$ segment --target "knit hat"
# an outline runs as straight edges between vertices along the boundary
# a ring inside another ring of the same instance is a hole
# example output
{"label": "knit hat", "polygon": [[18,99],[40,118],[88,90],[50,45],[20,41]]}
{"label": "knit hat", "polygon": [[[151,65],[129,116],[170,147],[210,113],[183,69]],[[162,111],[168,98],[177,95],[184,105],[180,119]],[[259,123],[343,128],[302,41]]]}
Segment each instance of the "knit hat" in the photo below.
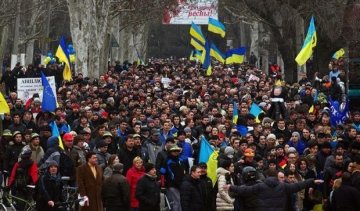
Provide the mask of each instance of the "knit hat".
{"label": "knit hat", "polygon": [[66,142],[72,142],[73,140],[73,135],[70,133],[65,133],[63,137],[63,140]]}
{"label": "knit hat", "polygon": [[117,172],[122,173],[123,169],[123,164],[121,163],[117,163],[113,165],[113,172]]}
{"label": "knit hat", "polygon": [[191,132],[191,128],[187,127],[185,128],[184,129],[185,134],[186,133]]}
{"label": "knit hat", "polygon": [[144,164],[145,172],[148,173],[150,171],[155,168],[155,165],[151,163],[146,163]]}
{"label": "knit hat", "polygon": [[232,159],[234,156],[235,151],[234,150],[232,147],[229,146],[225,148],[224,153],[228,158]]}
{"label": "knit hat", "polygon": [[297,152],[296,148],[292,147],[289,147],[288,149],[288,153],[296,153]]}
{"label": "knit hat", "polygon": [[59,142],[59,141],[58,137],[52,136],[48,138],[47,143],[47,147],[50,148],[56,146],[58,146]]}
{"label": "knit hat", "polygon": [[296,137],[300,138],[300,136],[299,132],[294,131],[292,134],[292,136],[298,136]]}
{"label": "knit hat", "polygon": [[47,166],[50,167],[50,166],[54,166],[58,167],[58,163],[54,160],[50,160],[52,161],[49,161]]}
{"label": "knit hat", "polygon": [[32,154],[32,150],[31,149],[27,149],[22,152],[21,153],[20,157],[22,158],[20,159],[30,159],[30,158]]}

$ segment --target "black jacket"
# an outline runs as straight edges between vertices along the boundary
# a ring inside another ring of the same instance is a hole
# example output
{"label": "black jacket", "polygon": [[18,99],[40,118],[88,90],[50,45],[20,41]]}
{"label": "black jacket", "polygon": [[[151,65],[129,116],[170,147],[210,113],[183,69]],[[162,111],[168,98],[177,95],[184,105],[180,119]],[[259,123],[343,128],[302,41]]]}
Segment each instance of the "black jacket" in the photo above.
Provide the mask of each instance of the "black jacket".
{"label": "black jacket", "polygon": [[280,183],[277,178],[273,177],[267,177],[263,183],[259,183],[255,185],[251,186],[231,186],[230,191],[237,193],[241,195],[257,194],[258,198],[258,207],[260,211],[282,211],[286,210],[286,206],[287,198],[291,193],[297,192],[313,184],[314,180],[313,179],[309,179],[305,181],[297,183],[290,184],[284,183]]}
{"label": "black jacket", "polygon": [[342,184],[339,188],[335,189],[332,196],[331,211],[356,211],[360,210],[360,193],[356,188],[352,187],[348,184],[344,183],[346,184]]}
{"label": "black jacket", "polygon": [[204,204],[203,197],[203,190],[201,189],[200,182],[201,184],[200,179],[197,180],[193,178],[189,175],[187,175],[184,179],[180,189],[181,206],[183,211],[207,211],[207,206],[209,205]]}
{"label": "black jacket", "polygon": [[202,175],[200,179],[200,187],[203,193],[202,197],[203,197],[204,204],[207,206],[209,211],[215,211],[216,209],[216,195],[215,191],[213,187],[212,180],[206,175]]}
{"label": "black jacket", "polygon": [[64,201],[63,197],[62,190],[63,185],[59,175],[58,175],[54,177],[52,176],[48,173],[44,174],[46,175],[41,176],[38,182],[36,189],[39,192],[35,195],[37,195],[36,204],[37,210],[42,210],[46,211],[57,210],[57,208],[48,206],[48,201],[52,201],[56,203],[58,202],[62,202]]}
{"label": "black jacket", "polygon": [[134,148],[132,151],[128,151],[130,150],[126,149],[126,146],[123,146],[118,152],[118,156],[120,161],[124,166],[123,175],[126,175],[127,171],[132,167],[133,163],[133,159],[138,156],[141,156],[141,154],[140,150]]}
{"label": "black jacket", "polygon": [[126,210],[129,208],[130,196],[130,187],[128,182],[126,179],[120,172],[114,171],[111,177],[105,180],[103,184],[102,191],[102,198],[104,205],[107,209],[111,209],[116,208]]}
{"label": "black jacket", "polygon": [[136,197],[139,201],[139,210],[144,211],[159,211],[160,209],[160,185],[156,180],[156,178],[153,178],[148,175],[144,175],[138,182],[137,184],[136,191]]}

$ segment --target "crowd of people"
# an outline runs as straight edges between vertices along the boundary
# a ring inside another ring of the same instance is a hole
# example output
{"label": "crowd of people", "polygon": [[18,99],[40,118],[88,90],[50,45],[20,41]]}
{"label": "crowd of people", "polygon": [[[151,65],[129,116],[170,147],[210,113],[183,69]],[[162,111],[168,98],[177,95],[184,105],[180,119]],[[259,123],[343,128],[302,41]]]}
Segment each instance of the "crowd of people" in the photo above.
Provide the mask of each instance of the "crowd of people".
{"label": "crowd of people", "polygon": [[[323,76],[317,74],[312,78],[303,77],[299,82],[291,83],[281,80],[281,70],[269,75],[250,64],[229,66],[215,65],[211,76],[205,76],[198,63],[184,59],[152,59],[145,65],[141,65],[118,62],[97,79],[90,79],[79,73],[69,82],[62,82],[60,67],[56,65],[22,67],[18,65],[12,70],[8,67],[0,80],[4,83],[5,97],[11,111],[3,116],[0,149],[0,167],[3,185],[8,187],[13,194],[27,198],[26,184],[36,185],[37,210],[57,210],[55,204],[64,201],[62,177],[67,177],[69,185],[76,187],[82,200],[79,206],[80,210],[102,210],[159,211],[169,207],[175,211],[199,211],[232,210],[238,211],[267,210],[305,211],[316,210],[360,210],[359,198],[360,192],[360,112],[352,110],[343,124],[332,125],[329,99],[345,102],[344,73],[338,60],[329,65],[330,73]],[[42,112],[40,95],[35,95],[25,103],[17,97],[15,79],[21,77],[38,77],[41,70],[48,76],[55,75],[57,106],[55,112]],[[201,141],[207,141],[219,154],[217,161],[216,180],[210,180],[207,163],[199,162]],[[256,115],[250,111],[255,103],[263,111]],[[54,126],[58,130],[61,138],[54,136]]]}

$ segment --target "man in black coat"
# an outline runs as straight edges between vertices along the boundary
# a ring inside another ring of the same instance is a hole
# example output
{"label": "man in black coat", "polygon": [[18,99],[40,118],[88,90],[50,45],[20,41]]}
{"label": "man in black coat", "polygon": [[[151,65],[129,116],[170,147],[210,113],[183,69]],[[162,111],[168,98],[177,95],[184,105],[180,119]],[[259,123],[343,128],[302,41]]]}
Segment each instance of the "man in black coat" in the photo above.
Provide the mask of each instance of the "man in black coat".
{"label": "man in black coat", "polygon": [[106,208],[107,211],[110,211],[115,210],[113,211],[122,210],[128,210],[129,208],[130,196],[130,188],[129,184],[127,180],[122,174],[123,168],[123,164],[119,163],[114,165],[113,173],[111,177],[106,179],[104,182],[102,189],[102,199]]}
{"label": "man in black coat", "polygon": [[194,165],[191,169],[190,175],[186,175],[184,179],[180,189],[181,203],[181,207],[183,211],[206,211],[208,205],[204,204],[203,197],[203,191],[201,188],[200,184],[201,170],[198,166]]}
{"label": "man in black coat", "polygon": [[155,165],[151,163],[145,163],[144,166],[146,174],[138,181],[136,189],[136,197],[139,201],[139,210],[142,211],[159,211],[160,209],[160,185],[157,181],[157,177]]}
{"label": "man in black coat", "polygon": [[356,155],[353,160],[354,162],[353,161],[354,168],[352,173],[351,180],[352,186],[356,188],[359,192],[360,190],[360,155]]}
{"label": "man in black coat", "polygon": [[252,186],[240,186],[226,185],[225,189],[229,189],[231,191],[239,194],[240,195],[257,194],[258,196],[257,202],[259,210],[262,211],[270,210],[275,211],[282,211],[286,210],[286,204],[287,198],[289,194],[297,192],[304,188],[309,187],[313,184],[319,184],[323,182],[323,180],[319,180],[309,179],[305,181],[297,183],[290,184],[278,182],[280,181],[277,178],[277,171],[269,171],[268,176],[263,183],[259,183]]}
{"label": "man in black coat", "polygon": [[214,190],[212,181],[207,175],[207,164],[203,162],[202,162],[197,165],[199,166],[201,170],[200,183],[201,190],[203,191],[203,200],[205,205],[207,205],[209,211],[215,211],[216,209],[216,195],[215,190]]}
{"label": "man in black coat", "polygon": [[340,187],[334,190],[332,197],[331,204],[331,211],[356,211],[360,210],[360,203],[359,199],[360,197],[360,193],[356,188],[351,186],[351,177],[350,173],[346,172],[345,171],[342,175],[342,183]]}

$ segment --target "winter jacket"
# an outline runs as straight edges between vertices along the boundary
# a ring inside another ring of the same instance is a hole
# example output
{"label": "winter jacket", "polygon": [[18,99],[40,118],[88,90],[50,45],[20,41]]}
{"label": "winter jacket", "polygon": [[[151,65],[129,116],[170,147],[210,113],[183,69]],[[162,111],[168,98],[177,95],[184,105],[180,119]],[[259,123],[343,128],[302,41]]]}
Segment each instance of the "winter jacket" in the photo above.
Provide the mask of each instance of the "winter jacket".
{"label": "winter jacket", "polygon": [[240,195],[253,194],[258,194],[258,206],[260,211],[286,211],[286,204],[288,195],[299,191],[303,189],[312,185],[314,181],[313,179],[309,179],[305,181],[291,184],[285,183],[280,183],[276,177],[267,177],[264,182],[251,186],[230,186],[230,191],[237,193]]}
{"label": "winter jacket", "polygon": [[129,206],[130,198],[130,187],[128,182],[126,178],[119,172],[115,171],[109,178],[105,179],[105,180],[102,187],[102,197],[104,205],[104,206],[108,210],[112,209],[123,210],[128,210]]}
{"label": "winter jacket", "polygon": [[356,211],[360,210],[360,199],[359,201],[360,196],[360,192],[349,184],[343,183],[339,188],[335,189],[332,196],[331,211]]}
{"label": "winter jacket", "polygon": [[208,205],[204,204],[203,197],[203,191],[201,188],[200,183],[200,179],[195,179],[190,176],[191,175],[186,175],[181,185],[180,189],[181,209],[185,211],[205,211],[207,210],[207,206]]}
{"label": "winter jacket", "polygon": [[95,154],[96,152],[97,158],[97,162],[98,162],[97,164],[104,170],[106,168],[108,159],[109,159],[111,155],[110,154],[106,152],[104,153],[99,151],[99,149],[94,149]]}
{"label": "winter jacket", "polygon": [[139,201],[139,210],[144,211],[159,211],[160,209],[160,185],[156,180],[156,175],[155,178],[150,176],[146,174],[139,180],[136,189],[136,197]]}
{"label": "winter jacket", "polygon": [[[28,184],[29,185],[34,185],[37,183],[38,179],[38,170],[37,166],[35,162],[31,162],[33,163],[27,168],[27,173],[29,176],[30,180]],[[21,164],[18,162],[16,162],[11,172],[10,177],[8,182],[8,186],[12,186],[14,184],[16,177],[16,173],[19,168],[21,168]]]}
{"label": "winter jacket", "polygon": [[182,161],[179,157],[175,157],[170,154],[168,154],[168,157],[166,163],[166,167],[160,169],[161,174],[165,175],[166,182],[166,186],[169,187],[174,187],[178,189],[179,189],[185,174],[184,175],[185,169],[182,162]]}
{"label": "winter jacket", "polygon": [[136,190],[137,184],[140,179],[145,173],[145,171],[143,167],[141,170],[137,169],[133,166],[128,171],[126,177],[129,183],[130,187],[130,207],[133,208],[138,208],[139,206],[139,202],[137,198],[136,197]]}
{"label": "winter jacket", "polygon": [[141,156],[141,152],[137,149],[133,148],[133,149],[134,150],[130,151],[125,147],[123,148],[121,148],[118,153],[118,157],[120,161],[124,166],[123,173],[123,175],[126,175],[128,170],[132,167],[134,157]]}
{"label": "winter jacket", "polygon": [[156,159],[158,155],[162,150],[163,149],[162,145],[160,141],[156,142],[150,141],[146,141],[148,142],[145,142],[143,147],[142,148],[142,154],[145,154],[141,157],[143,157],[145,161],[149,161],[151,163],[155,164],[156,160]]}
{"label": "winter jacket", "polygon": [[31,146],[33,145],[29,144],[25,146],[24,145],[23,151],[28,150],[28,149],[32,150],[32,153],[31,158],[35,163],[39,163],[44,156],[44,152],[41,146],[35,147],[37,148],[35,148]]}
{"label": "winter jacket", "polygon": [[47,174],[41,176],[38,182],[37,187],[38,193],[38,197],[36,200],[36,204],[37,210],[51,211],[54,210],[54,211],[59,210],[55,207],[51,207],[48,205],[48,201],[52,201],[56,203],[58,202],[62,202],[64,201],[62,191],[62,186],[63,188],[62,182],[59,175],[53,176],[52,177],[49,173],[45,173]]}
{"label": "winter jacket", "polygon": [[14,141],[10,141],[8,147],[7,145],[4,157],[4,170],[6,170],[9,172],[10,172],[15,164],[18,160],[18,158],[22,150],[22,149],[25,145],[25,143],[24,142],[16,143]]}
{"label": "winter jacket", "polygon": [[216,199],[216,210],[234,210],[234,206],[233,204],[235,200],[234,198],[230,197],[229,192],[226,190],[224,190],[224,186],[227,184],[233,184],[233,182],[231,182],[230,176],[230,172],[227,170],[221,167],[216,170],[217,175],[218,191]]}

